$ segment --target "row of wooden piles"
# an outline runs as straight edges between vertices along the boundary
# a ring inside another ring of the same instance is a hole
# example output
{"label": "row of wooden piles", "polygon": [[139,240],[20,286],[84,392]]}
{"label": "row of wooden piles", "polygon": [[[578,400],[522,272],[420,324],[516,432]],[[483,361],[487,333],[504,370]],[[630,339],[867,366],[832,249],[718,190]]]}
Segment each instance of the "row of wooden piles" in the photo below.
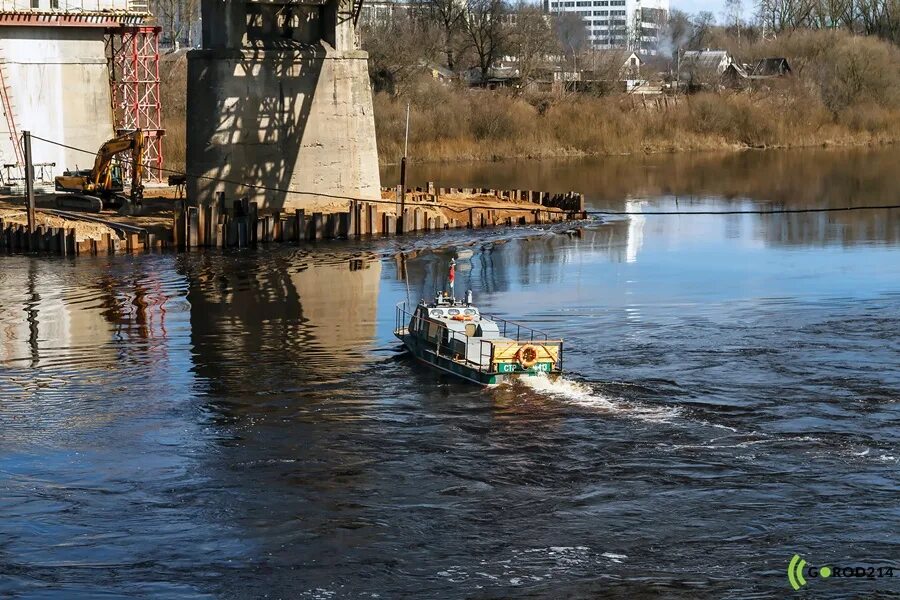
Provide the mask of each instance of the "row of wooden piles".
{"label": "row of wooden piles", "polygon": [[[460,228],[477,228],[558,222],[583,216],[584,198],[579,193],[553,194],[543,192],[470,188],[436,188],[431,184],[425,189],[407,190],[409,201],[399,222],[396,213],[383,211],[386,205],[395,206],[393,201],[371,202],[351,201],[346,212],[324,213],[301,210],[260,215],[257,204],[244,199],[236,200],[228,207],[223,193],[218,194],[215,203],[192,207],[184,201],[176,201],[171,236],[158,236],[146,232],[134,233],[129,230],[103,234],[97,239],[77,240],[75,229],[40,226],[31,234],[26,225],[0,220],[0,249],[12,252],[42,252],[73,256],[140,252],[151,249],[210,247],[247,247],[262,243],[312,241],[373,235],[387,235]],[[513,202],[533,202],[535,209],[520,210],[521,204],[505,209],[467,208],[452,212],[457,217],[446,217],[438,208],[440,195],[491,196]]]}
{"label": "row of wooden piles", "polygon": [[[233,201],[229,207],[223,194],[219,193],[214,203],[194,207],[181,200],[176,205],[173,227],[173,244],[180,249],[203,247],[233,248],[253,246],[260,243],[303,242],[373,235],[388,235],[459,228],[475,228],[550,223],[581,217],[584,209],[582,194],[564,194],[554,195],[530,191],[545,203],[535,203],[535,208],[517,212],[517,217],[502,216],[511,209],[468,208],[458,211],[459,218],[447,218],[433,207],[411,205],[406,207],[399,222],[396,213],[381,210],[388,204],[393,208],[394,202],[379,202],[350,201],[347,212],[322,213],[297,209],[292,213],[282,211],[261,215],[257,204],[245,198]],[[541,207],[550,207],[560,209],[551,211]],[[468,194],[481,193],[466,190]],[[510,192],[508,198],[512,199],[514,193]]]}
{"label": "row of wooden piles", "polygon": [[151,234],[126,233],[121,236],[109,233],[101,235],[99,239],[87,239],[77,240],[75,228],[49,227],[42,225],[36,226],[34,233],[30,232],[26,224],[7,222],[0,218],[0,249],[9,252],[34,252],[49,253],[64,256],[90,255],[139,252],[151,248],[161,249],[167,247],[165,240],[158,240]]}
{"label": "row of wooden piles", "polygon": [[[533,204],[548,207],[557,208],[567,213],[568,218],[573,218],[575,213],[583,213],[585,209],[585,200],[583,194],[578,192],[554,193],[529,190],[502,190],[491,188],[450,188],[436,187],[434,182],[428,182],[427,186],[407,190],[407,194],[434,203],[438,203],[441,197],[449,195],[478,196],[492,196],[502,200],[513,202],[529,202]],[[402,191],[398,185],[397,188],[384,187],[382,192],[392,192],[398,196]]]}

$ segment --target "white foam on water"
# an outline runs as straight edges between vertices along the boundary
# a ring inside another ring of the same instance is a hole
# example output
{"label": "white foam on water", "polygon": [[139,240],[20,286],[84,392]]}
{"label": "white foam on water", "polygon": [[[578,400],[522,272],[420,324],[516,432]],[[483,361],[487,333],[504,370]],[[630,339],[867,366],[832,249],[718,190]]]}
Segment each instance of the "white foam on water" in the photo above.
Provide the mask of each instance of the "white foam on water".
{"label": "white foam on water", "polygon": [[673,407],[658,407],[641,405],[615,400],[594,391],[589,384],[572,380],[562,377],[552,380],[544,374],[520,378],[521,382],[534,391],[555,397],[578,406],[597,410],[611,414],[634,418],[645,421],[654,422],[668,422],[679,414],[678,409]]}

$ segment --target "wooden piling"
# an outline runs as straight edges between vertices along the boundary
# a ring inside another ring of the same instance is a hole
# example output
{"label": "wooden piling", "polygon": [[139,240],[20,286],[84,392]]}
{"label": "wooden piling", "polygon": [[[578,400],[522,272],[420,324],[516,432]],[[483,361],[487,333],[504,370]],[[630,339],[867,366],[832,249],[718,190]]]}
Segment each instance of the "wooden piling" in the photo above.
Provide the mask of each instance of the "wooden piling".
{"label": "wooden piling", "polygon": [[199,211],[197,207],[188,207],[187,211],[188,213],[188,231],[187,236],[189,248],[194,248],[199,246],[200,239],[199,234]]}
{"label": "wooden piling", "polygon": [[247,202],[248,212],[248,235],[249,233],[248,245],[254,246],[258,243],[260,238],[259,233],[259,228],[258,221],[259,223],[258,204],[255,202]]}
{"label": "wooden piling", "polygon": [[378,210],[376,205],[367,203],[366,208],[366,227],[369,234],[379,234],[378,217],[377,219]]}
{"label": "wooden piling", "polygon": [[311,239],[317,241],[323,239],[323,213],[319,212],[314,212],[312,216],[312,234]]}
{"label": "wooden piling", "polygon": [[308,240],[305,213],[305,209],[295,209],[295,239],[298,243]]}

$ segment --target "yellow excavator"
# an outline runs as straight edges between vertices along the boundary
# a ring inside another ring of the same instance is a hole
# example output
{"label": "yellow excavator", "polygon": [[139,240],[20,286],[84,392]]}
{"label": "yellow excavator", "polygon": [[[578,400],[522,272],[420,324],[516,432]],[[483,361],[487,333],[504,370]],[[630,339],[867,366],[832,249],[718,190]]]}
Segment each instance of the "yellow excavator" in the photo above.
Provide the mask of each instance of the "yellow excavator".
{"label": "yellow excavator", "polygon": [[[138,129],[120,135],[105,142],[98,151],[92,169],[72,172],[66,171],[63,175],[55,177],[55,190],[67,193],[56,198],[59,208],[77,208],[99,212],[106,207],[121,207],[126,201],[137,207],[141,206],[143,199],[143,186],[142,182],[145,139],[142,130]],[[131,155],[131,183],[129,196],[124,196],[124,184],[121,166],[112,162],[115,156],[129,151]]]}

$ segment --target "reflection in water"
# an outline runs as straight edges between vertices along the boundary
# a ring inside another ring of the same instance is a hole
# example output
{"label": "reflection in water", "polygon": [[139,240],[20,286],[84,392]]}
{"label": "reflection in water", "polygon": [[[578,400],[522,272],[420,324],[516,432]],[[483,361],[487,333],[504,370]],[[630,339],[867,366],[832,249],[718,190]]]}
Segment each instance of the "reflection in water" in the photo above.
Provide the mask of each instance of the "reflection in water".
{"label": "reflection in water", "polygon": [[[632,263],[636,261],[639,252],[643,243],[643,230],[646,221],[646,217],[639,215],[632,215],[628,219],[626,262]],[[624,211],[631,213],[637,213],[641,212],[642,203],[634,201],[626,201]]]}
{"label": "reflection in water", "polygon": [[[579,257],[586,252],[600,255],[612,262],[625,262],[636,256],[641,244],[640,229],[626,220],[619,219],[603,223],[597,222],[575,226],[565,224],[547,229],[529,229],[510,239],[496,239],[485,242],[473,241],[469,238],[446,240],[444,244],[436,249],[405,252],[394,256],[396,277],[402,282],[408,276],[410,301],[415,302],[420,298],[433,298],[436,293],[447,288],[447,276],[450,258],[457,260],[455,289],[458,297],[468,289],[478,289],[483,294],[497,294],[510,291],[514,287],[562,282],[571,264],[579,262]],[[632,234],[638,235],[635,243]]]}
{"label": "reflection in water", "polygon": [[[185,275],[191,282],[189,294],[192,330],[199,373],[208,377],[214,386],[225,388],[250,379],[255,386],[270,379],[283,379],[285,372],[313,373],[321,381],[330,378],[342,379],[371,361],[370,347],[374,332],[382,261],[377,255],[358,253],[313,253],[302,251],[274,255],[261,251],[231,255],[204,255],[201,259],[184,261]],[[273,362],[257,363],[252,372],[222,372],[221,367],[239,356],[256,357],[273,355],[278,358]]]}
{"label": "reflection in water", "polygon": [[[876,226],[853,229],[860,242],[841,246],[831,222],[758,215],[666,217],[646,216],[598,224],[438,234],[305,247],[62,260],[20,256],[0,258],[0,595],[337,598],[556,597],[758,597],[783,595],[785,580],[759,574],[779,571],[792,552],[858,565],[891,555],[896,516],[900,379],[900,245]],[[441,377],[400,355],[392,331],[395,301],[429,295],[444,284],[449,258],[458,260],[457,289],[471,288],[484,311],[519,319],[566,339],[566,378],[557,384],[510,385],[487,391]],[[753,206],[754,201],[677,199],[679,207]],[[630,198],[630,208],[675,204],[675,198]],[[822,597],[845,597],[845,587],[822,585],[815,592]],[[864,582],[873,595],[890,589],[886,580]]]}
{"label": "reflection in water", "polygon": [[[586,193],[589,208],[623,210],[628,199],[642,199],[666,209],[690,210],[698,206],[709,208],[709,200],[713,198],[720,208],[759,204],[785,208],[832,207],[896,204],[900,177],[900,153],[893,147],[869,148],[747,151],[743,152],[616,156],[576,160],[510,161],[490,163],[412,164],[408,174],[411,185],[422,185],[429,180],[445,186],[469,186],[544,190],[558,192],[576,190]],[[900,210],[791,215],[787,219],[759,217],[760,238],[779,244],[869,243],[874,240],[893,243],[900,240]],[[398,175],[396,166],[382,169],[382,182],[396,182]]]}

